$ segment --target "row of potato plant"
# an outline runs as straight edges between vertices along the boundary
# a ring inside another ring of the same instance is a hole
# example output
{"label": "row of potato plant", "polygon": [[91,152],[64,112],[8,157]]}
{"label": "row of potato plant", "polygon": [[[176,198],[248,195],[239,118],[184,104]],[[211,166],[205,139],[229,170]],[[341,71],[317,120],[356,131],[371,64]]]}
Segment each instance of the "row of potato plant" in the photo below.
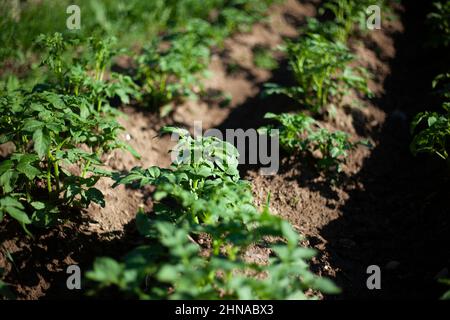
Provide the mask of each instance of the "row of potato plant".
{"label": "row of potato plant", "polygon": [[[332,19],[321,21],[315,18],[308,19],[305,32],[295,41],[289,40],[280,48],[286,53],[295,84],[294,86],[287,87],[272,83],[266,84],[265,94],[280,94],[285,95],[306,108],[313,118],[305,113],[276,115],[269,113],[265,117],[277,121],[279,126],[265,126],[259,130],[271,132],[273,128],[279,129],[280,139],[280,144],[287,152],[305,154],[316,155],[318,169],[327,172],[333,176],[341,171],[350,150],[354,149],[360,144],[369,146],[367,141],[352,142],[349,134],[341,131],[332,131],[322,126],[313,117],[323,115],[328,110],[341,104],[344,95],[351,91],[370,98],[372,94],[367,83],[370,74],[365,68],[351,66],[356,59],[346,44],[350,35],[363,31],[360,24],[361,18],[366,16],[366,8],[370,5],[370,1],[336,0],[330,0],[323,3],[318,11],[325,15],[331,13]],[[382,0],[381,7],[388,11],[388,5]]]}
{"label": "row of potato plant", "polygon": [[[232,145],[213,137],[192,138],[187,130],[170,127],[165,127],[163,133],[176,133],[179,137],[177,155],[169,169],[151,167],[147,169],[135,168],[125,175],[114,175],[116,183],[140,187],[151,185],[155,187],[152,197],[154,202],[152,213],[147,213],[140,209],[136,221],[138,230],[144,238],[143,244],[126,255],[122,261],[106,257],[98,258],[86,276],[92,283],[91,294],[101,295],[116,287],[123,296],[145,299],[306,299],[319,297],[319,293],[336,293],[340,290],[328,279],[316,276],[310,271],[307,261],[315,255],[314,250],[299,246],[300,237],[288,222],[269,212],[268,205],[261,211],[254,205],[250,182],[240,179],[238,168],[238,150]],[[251,256],[255,249],[267,253],[263,261],[255,261]]]}
{"label": "row of potato plant", "polygon": [[[115,176],[117,183],[142,187],[150,184],[155,187],[153,194],[153,212],[149,214],[140,209],[137,218],[137,227],[146,242],[128,254],[120,261],[105,257],[97,259],[87,277],[93,284],[92,294],[107,294],[113,286],[126,296],[155,299],[200,299],[234,298],[249,299],[300,299],[317,297],[318,290],[324,293],[335,293],[339,290],[327,279],[317,277],[308,270],[307,260],[314,256],[314,250],[299,247],[299,237],[288,222],[273,215],[268,210],[267,205],[261,213],[254,205],[250,185],[245,181],[240,180],[237,168],[238,152],[232,145],[212,137],[192,139],[187,131],[176,128],[166,128],[163,132],[176,133],[180,136],[179,143],[182,147],[169,170],[153,167],[146,169],[136,168],[126,175]],[[340,85],[369,93],[362,70],[350,68],[347,64],[354,59],[343,43],[331,40],[324,35],[308,33],[305,42],[288,44],[292,67],[296,72],[298,87],[286,89],[272,86],[267,93],[284,93],[293,98],[305,99],[313,93],[311,101],[302,100],[318,112],[329,102],[331,96],[341,96]],[[320,126],[318,122],[304,114],[293,115],[283,114],[279,116],[268,113],[267,117],[281,122],[280,144],[288,150],[298,149],[311,152],[318,150],[324,155],[318,164],[322,168],[340,170],[342,158],[358,144],[350,142],[347,134],[342,132],[332,132]],[[268,247],[270,254],[266,261],[257,263],[251,261],[248,249]],[[329,58],[322,60],[315,56],[317,49]],[[263,131],[271,131],[270,126]]]}
{"label": "row of potato plant", "polygon": [[88,59],[62,59],[67,46],[74,44],[63,39],[61,35],[57,33],[51,36],[43,36],[38,40],[46,52],[41,67],[48,72],[45,81],[36,85],[31,89],[22,88],[19,82],[10,81],[4,85],[0,98],[0,144],[11,143],[14,151],[0,163],[0,185],[1,189],[0,210],[2,219],[4,213],[15,219],[28,231],[26,226],[32,223],[36,225],[48,226],[58,220],[61,207],[79,206],[84,207],[94,202],[104,206],[104,199],[102,194],[94,185],[103,174],[97,167],[102,164],[101,155],[117,148],[129,149],[136,157],[136,152],[118,138],[122,128],[115,119],[117,112],[109,105],[109,99],[118,95],[124,103],[129,100],[130,86],[130,79],[110,72],[110,79],[105,78],[105,71],[112,55],[111,40],[89,39],[86,44],[89,49]]}

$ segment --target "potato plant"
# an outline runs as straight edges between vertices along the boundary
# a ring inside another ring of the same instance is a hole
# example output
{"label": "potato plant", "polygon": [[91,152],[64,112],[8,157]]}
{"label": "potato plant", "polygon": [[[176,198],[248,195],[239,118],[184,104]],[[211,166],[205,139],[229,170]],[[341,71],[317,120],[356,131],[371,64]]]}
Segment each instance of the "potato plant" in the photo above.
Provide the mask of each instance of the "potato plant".
{"label": "potato plant", "polygon": [[[450,300],[450,290],[446,291],[442,296],[441,299],[444,300]],[[446,278],[444,279],[439,279],[439,282],[448,286],[450,286],[450,279]]]}
{"label": "potato plant", "polygon": [[[437,154],[442,159],[447,160],[449,156],[448,152],[449,148],[449,144],[448,143],[450,135],[450,106],[448,103],[443,105],[444,114],[440,114],[436,112],[431,112],[427,111],[419,113],[414,119],[412,123],[412,132],[416,132],[411,145],[411,151],[415,154],[424,152]],[[425,124],[425,128],[421,130],[417,129],[420,124]]]}
{"label": "potato plant", "polygon": [[144,47],[143,52],[136,59],[138,67],[137,72],[137,82],[141,83],[143,88],[144,92],[150,102],[152,107],[160,107],[182,97],[196,97],[200,90],[202,85],[200,81],[201,76],[205,74],[210,58],[210,51],[209,46],[212,40],[205,35],[208,31],[209,25],[206,25],[201,22],[196,22],[199,29],[189,28],[184,32],[174,33],[161,38],[157,38],[148,45]]}
{"label": "potato plant", "polygon": [[[237,169],[238,153],[234,146],[213,137],[191,139],[188,132],[177,128],[167,128],[165,132],[177,132],[180,136],[178,156],[169,170],[153,167],[147,169],[135,168],[128,175],[116,177],[118,184],[154,185],[156,189],[153,194],[154,214],[150,215],[141,210],[137,217],[137,228],[146,241],[120,261],[105,257],[97,259],[87,277],[95,283],[95,293],[107,288],[116,287],[125,295],[147,299],[298,299],[314,298],[315,294],[305,295],[308,288],[327,293],[335,293],[339,290],[327,279],[317,277],[309,271],[307,261],[315,255],[314,250],[298,247],[299,237],[288,222],[269,213],[267,206],[261,213],[253,204],[252,193],[249,183],[240,179]],[[269,241],[271,254],[264,265],[246,260],[245,253],[253,246],[260,245]]]}
{"label": "potato plant", "polygon": [[326,0],[318,11],[322,14],[327,11],[330,11],[333,15],[332,23],[337,27],[332,29],[336,31],[334,39],[335,40],[345,43],[351,35],[354,35],[357,31],[362,32],[366,31],[367,8],[373,5],[379,6],[383,14],[383,18],[388,18],[391,12],[391,8],[387,5],[387,1],[381,0],[375,2],[370,0]]}
{"label": "potato plant", "polygon": [[435,154],[441,158],[448,161],[449,157],[450,125],[450,74],[441,74],[435,78],[432,85],[443,98],[444,100],[442,106],[443,112],[440,113],[436,112],[425,111],[417,114],[411,124],[411,131],[414,135],[410,148],[413,154],[424,153],[422,152]]}
{"label": "potato plant", "polygon": [[338,31],[336,35],[338,40],[345,43],[348,37],[352,32],[357,24],[364,20],[365,16],[365,9],[373,3],[369,1],[341,0],[331,0],[325,2],[321,10],[325,9],[329,10],[333,13],[334,17],[334,22],[339,26]]}
{"label": "potato plant", "polygon": [[211,21],[203,19],[193,19],[187,23],[184,28],[166,33],[159,37],[155,37],[151,42],[144,46],[143,51],[136,57],[137,71],[136,82],[141,84],[144,95],[152,108],[156,108],[171,104],[186,97],[195,98],[202,93],[203,84],[201,80],[207,76],[207,68],[209,63],[211,47],[221,45],[226,37],[238,30],[248,30],[252,24],[262,18],[273,0],[260,1],[248,0],[232,0],[222,4],[224,8],[219,12],[217,17]]}
{"label": "potato plant", "polygon": [[273,57],[273,53],[270,49],[262,47],[255,47],[253,51],[253,61],[254,65],[261,69],[272,70],[276,69],[278,67],[278,63],[276,59]]}
{"label": "potato plant", "polygon": [[[340,173],[348,155],[348,152],[354,149],[360,144],[368,145],[368,143],[363,141],[355,142],[351,142],[348,134],[341,131],[331,131],[321,126],[317,121],[303,113],[291,114],[286,113],[278,115],[271,113],[267,113],[264,118],[273,120],[281,124],[275,128],[279,130],[279,139],[281,147],[290,153],[294,153],[298,152],[305,153],[312,157],[318,152],[317,167],[321,170],[332,173],[336,172]],[[273,126],[268,126],[258,129],[261,132],[272,134]]]}
{"label": "potato plant", "polygon": [[370,95],[370,91],[366,83],[367,73],[364,69],[355,67],[350,67],[349,63],[353,61],[354,57],[349,50],[344,44],[330,40],[319,34],[311,34],[301,38],[296,42],[288,41],[283,49],[288,55],[290,70],[291,68],[295,81],[295,86],[289,87],[281,87],[276,84],[266,84],[266,94],[284,94],[297,101],[304,104],[315,113],[322,111],[327,105],[333,102],[339,103],[344,93],[350,89],[354,89],[361,93]]}
{"label": "potato plant", "polygon": [[[38,40],[46,49],[46,54],[41,64],[51,72],[45,82],[37,85],[31,90],[5,87],[0,96],[0,144],[9,143],[14,144],[14,152],[1,162],[0,166],[1,210],[19,222],[27,232],[26,225],[32,224],[46,226],[57,222],[59,209],[63,206],[85,207],[94,202],[104,206],[103,194],[93,186],[103,174],[96,168],[102,164],[101,155],[117,148],[127,149],[137,156],[136,152],[118,138],[122,128],[115,119],[107,98],[116,95],[128,98],[127,93],[120,94],[120,90],[124,90],[120,83],[104,80],[103,76],[112,56],[107,43],[92,39],[90,43],[94,51],[94,73],[89,68],[89,63],[71,63],[65,55],[67,46],[75,42],[64,41],[60,33],[47,37],[43,36]],[[101,89],[94,91],[97,84],[101,84]]]}
{"label": "potato plant", "polygon": [[[109,101],[115,97],[119,97],[122,103],[129,103],[131,99],[139,99],[140,95],[139,88],[129,76],[114,72],[109,69],[113,59],[120,51],[115,46],[116,41],[115,37],[102,39],[94,37],[83,39],[78,39],[64,38],[60,33],[56,33],[50,36],[42,35],[39,37],[38,42],[43,48],[45,53],[41,65],[48,68],[50,72],[47,78],[46,89],[78,97],[84,97],[92,102],[97,111],[109,114],[115,111],[110,108]],[[84,51],[80,56],[73,53],[78,45]],[[108,73],[108,79],[105,78],[105,73]]]}
{"label": "potato plant", "polygon": [[226,1],[226,4],[221,11],[217,20],[217,24],[229,34],[236,31],[248,32],[254,23],[263,20],[270,6],[274,3],[279,2],[279,0],[232,0],[230,1]]}

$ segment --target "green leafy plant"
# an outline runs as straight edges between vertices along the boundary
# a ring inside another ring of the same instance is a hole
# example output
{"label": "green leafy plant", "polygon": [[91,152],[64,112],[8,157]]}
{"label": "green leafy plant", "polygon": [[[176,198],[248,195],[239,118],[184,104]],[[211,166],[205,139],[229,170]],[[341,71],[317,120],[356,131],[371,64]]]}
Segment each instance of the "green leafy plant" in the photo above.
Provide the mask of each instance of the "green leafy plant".
{"label": "green leafy plant", "polygon": [[269,49],[261,47],[256,47],[253,51],[253,60],[255,65],[259,68],[270,70],[276,69],[278,67],[278,63],[276,59],[274,58],[272,53]]}
{"label": "green leafy plant", "polygon": [[266,85],[266,94],[284,94],[296,100],[305,104],[314,112],[319,112],[328,104],[332,102],[332,97],[338,104],[344,92],[350,89],[354,89],[361,93],[370,95],[366,80],[367,72],[361,68],[354,68],[347,65],[355,58],[343,43],[330,41],[323,36],[318,34],[310,34],[307,36],[303,37],[297,42],[288,42],[283,50],[287,53],[289,60],[289,64],[295,78],[296,86],[290,87],[281,87],[278,85],[270,83]]}
{"label": "green leafy plant", "polygon": [[165,34],[160,37],[156,37],[148,45],[144,46],[142,53],[136,57],[137,67],[137,73],[136,82],[140,83],[152,107],[160,107],[172,104],[185,97],[195,98],[202,93],[203,86],[201,80],[208,75],[207,69],[210,58],[210,47],[222,44],[223,40],[233,32],[239,30],[247,29],[254,23],[263,17],[269,5],[275,1],[271,0],[259,1],[249,0],[232,0],[221,3],[223,9],[218,11],[217,16],[209,21],[202,19],[193,19],[186,23],[185,27]]}
{"label": "green leafy plant", "polygon": [[[340,131],[330,131],[319,124],[316,120],[302,113],[294,114],[289,114],[285,113],[278,115],[271,113],[267,113],[264,118],[278,121],[281,125],[277,128],[278,132],[280,144],[288,153],[305,152],[314,157],[318,157],[317,165],[319,169],[331,172],[340,172],[342,169],[342,164],[345,163],[349,151],[353,150],[360,144],[368,145],[365,141],[351,142],[347,133]],[[261,133],[273,134],[274,126],[267,126],[259,129]]]}
{"label": "green leafy plant", "polygon": [[101,164],[101,155],[117,148],[127,149],[137,156],[135,151],[117,138],[122,128],[114,118],[115,114],[109,106],[101,108],[104,97],[112,96],[107,90],[111,90],[120,96],[117,90],[125,90],[120,85],[116,91],[110,89],[118,86],[117,82],[108,83],[94,95],[91,80],[101,84],[109,59],[112,55],[104,42],[93,45],[96,49],[94,80],[88,75],[88,63],[76,64],[72,68],[65,55],[67,46],[74,42],[65,42],[60,33],[47,37],[43,36],[39,41],[48,50],[42,64],[52,71],[46,82],[36,85],[32,90],[20,89],[16,86],[8,85],[0,95],[0,143],[11,143],[15,149],[0,165],[0,196],[2,200],[2,211],[18,221],[24,227],[30,223],[47,226],[57,221],[59,209],[63,206],[87,206],[92,202],[105,206],[102,193],[94,185],[103,174],[98,168]]}
{"label": "green leafy plant", "polygon": [[210,57],[210,52],[207,40],[209,38],[204,38],[198,33],[189,28],[186,32],[175,33],[161,39],[156,39],[149,45],[145,47],[143,53],[137,57],[138,70],[137,81],[141,83],[145,93],[149,96],[153,107],[160,107],[182,97],[196,97],[202,86],[200,80],[201,76],[204,76]]}
{"label": "green leafy plant", "polygon": [[337,34],[337,40],[344,42],[346,42],[348,36],[352,33],[353,29],[360,21],[364,20],[365,16],[365,9],[373,3],[369,1],[341,0],[332,0],[324,2],[323,9],[327,9],[331,11],[334,15],[334,21],[339,27]]}
{"label": "green leafy plant", "polygon": [[[441,298],[443,300],[450,300],[450,290],[449,290],[443,294]],[[450,286],[450,279],[439,279],[439,282],[448,286]]]}
{"label": "green leafy plant", "polygon": [[[309,288],[335,294],[339,290],[327,279],[317,277],[310,272],[306,261],[315,255],[314,250],[298,247],[299,237],[289,223],[276,216],[270,214],[267,208],[261,212],[253,205],[251,189],[248,182],[240,180],[237,168],[238,154],[234,146],[213,137],[190,137],[187,131],[175,128],[166,128],[164,132],[180,134],[180,138],[175,159],[170,170],[153,167],[147,169],[135,168],[128,175],[116,177],[118,183],[145,185],[154,185],[154,214],[148,215],[141,209],[137,216],[137,228],[146,239],[146,243],[129,253],[122,262],[107,258],[98,258],[94,264],[93,270],[87,273],[87,277],[96,283],[96,291],[114,286],[126,295],[147,299],[237,299],[298,299],[313,298],[314,294],[306,295]],[[253,246],[267,246],[268,242],[271,254],[263,264],[250,261],[245,256]]]}
{"label": "green leafy plant", "polygon": [[[419,113],[412,121],[412,133],[417,132],[414,137],[411,146],[411,151],[415,154],[423,152],[434,153],[446,161],[448,158],[448,149],[449,147],[448,142],[450,135],[450,104],[444,104],[443,107],[446,113],[447,114],[440,114],[436,112],[431,112],[427,111]],[[426,123],[426,128],[422,130],[418,130],[418,126],[423,123]]]}
{"label": "green leafy plant", "polygon": [[[103,39],[95,37],[90,37],[86,41],[79,39],[64,38],[60,33],[56,33],[50,36],[42,35],[38,39],[37,43],[41,45],[46,53],[42,61],[41,65],[47,67],[51,72],[45,84],[45,89],[76,96],[83,96],[94,104],[98,112],[103,112],[104,114],[117,113],[110,108],[109,101],[115,97],[119,97],[122,103],[128,104],[132,98],[139,99],[140,97],[139,88],[129,76],[120,74],[109,70],[113,58],[122,51],[115,48],[116,40],[114,37]],[[87,47],[80,55],[73,54],[74,47],[83,44]],[[104,79],[107,72],[108,79]]]}
{"label": "green leafy plant", "polygon": [[[159,200],[169,194],[185,201],[189,200],[194,207],[202,208],[201,198],[209,199],[218,187],[231,188],[242,191],[248,191],[249,185],[243,181],[239,181],[238,162],[238,153],[235,147],[214,137],[201,138],[193,139],[186,130],[172,127],[164,127],[162,133],[175,133],[181,136],[176,150],[177,154],[172,165],[172,169],[165,169],[151,168],[146,171],[135,169],[118,183],[126,184],[139,179],[141,187],[145,184],[154,184],[158,186],[158,190],[155,194],[155,199]],[[190,219],[197,223],[216,220],[215,212],[198,212],[193,208]],[[248,197],[244,197],[240,203],[248,202]],[[158,214],[159,206],[154,210]],[[149,180],[152,176],[155,180]]]}
{"label": "green leafy plant", "polygon": [[448,160],[449,156],[450,120],[450,95],[449,84],[450,74],[441,74],[434,79],[432,86],[445,100],[442,105],[444,113],[425,111],[417,114],[411,124],[411,131],[414,135],[410,148],[413,154],[418,154],[423,152],[436,154],[444,160]]}
{"label": "green leafy plant", "polygon": [[[74,100],[72,96],[59,95],[51,92],[37,92],[24,95],[21,103],[17,103],[12,107],[8,102],[8,98],[0,99],[0,109],[2,128],[0,135],[1,143],[9,142],[14,144],[15,150],[9,157],[2,162],[0,172],[0,180],[1,194],[8,199],[12,196],[18,200],[27,202],[34,211],[33,216],[45,209],[49,212],[54,211],[58,204],[71,204],[77,195],[81,196],[80,204],[87,204],[93,200],[101,204],[104,203],[99,191],[93,187],[99,176],[95,178],[85,178],[86,173],[90,172],[90,165],[97,165],[101,163],[99,157],[101,153],[121,146],[122,143],[115,140],[120,126],[112,120],[105,119],[91,112],[90,117],[82,114],[82,104],[75,104],[82,101],[87,109],[86,102],[78,99]],[[68,170],[71,165],[83,166],[82,175],[78,178]],[[28,218],[12,216],[23,224],[29,223]],[[91,152],[80,149],[81,144],[91,148]],[[47,192],[47,196],[42,195],[43,184]],[[78,190],[77,194],[73,194],[73,190]],[[11,210],[6,210],[12,217]],[[60,199],[61,192],[65,196]],[[16,205],[15,208],[24,208]]]}
{"label": "green leafy plant", "polygon": [[354,34],[359,31],[360,32],[366,31],[366,9],[373,5],[377,5],[383,13],[383,17],[389,18],[392,14],[392,11],[386,0],[379,0],[375,2],[370,0],[326,0],[318,12],[322,14],[328,10],[334,15],[332,22],[336,27],[328,25],[322,30],[327,31],[333,30],[335,40],[345,43],[350,35]]}
{"label": "green leafy plant", "polygon": [[303,34],[307,35],[308,34],[318,34],[324,37],[328,40],[333,41],[337,41],[341,36],[342,29],[340,25],[331,20],[321,21],[314,17],[307,17],[307,24],[305,30]]}
{"label": "green leafy plant", "polygon": [[229,34],[237,30],[239,31],[248,32],[252,25],[256,22],[264,19],[270,5],[278,1],[270,0],[230,0],[221,12],[218,19],[218,22],[227,32]]}

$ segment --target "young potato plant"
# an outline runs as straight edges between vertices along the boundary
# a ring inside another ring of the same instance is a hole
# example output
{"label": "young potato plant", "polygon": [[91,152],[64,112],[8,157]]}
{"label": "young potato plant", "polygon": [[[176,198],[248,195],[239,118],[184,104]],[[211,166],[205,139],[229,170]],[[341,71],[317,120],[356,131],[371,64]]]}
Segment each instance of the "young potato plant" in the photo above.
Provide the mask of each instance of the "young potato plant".
{"label": "young potato plant", "polygon": [[322,10],[327,9],[333,13],[334,17],[334,21],[339,27],[336,36],[338,37],[335,39],[344,43],[346,42],[348,37],[352,32],[354,28],[360,21],[365,19],[365,9],[373,3],[369,1],[341,0],[329,0],[324,3]]}
{"label": "young potato plant", "polygon": [[[137,228],[147,242],[130,253],[121,262],[105,257],[96,260],[92,271],[87,273],[88,278],[96,283],[95,293],[107,288],[116,287],[126,295],[143,299],[301,299],[314,298],[318,290],[324,293],[336,293],[339,289],[327,279],[318,277],[309,271],[307,260],[315,255],[314,250],[299,247],[299,236],[288,222],[269,213],[267,207],[261,212],[254,206],[251,189],[248,182],[240,180],[237,169],[238,153],[234,146],[213,137],[191,139],[187,131],[168,127],[165,132],[177,132],[180,136],[180,144],[177,150],[178,156],[169,170],[152,167],[147,169],[135,168],[129,174],[118,179],[118,183],[155,186],[154,199],[154,214],[149,215],[140,210],[137,216]],[[271,253],[264,264],[253,262],[246,256],[253,247],[262,245],[267,248],[268,242]],[[316,290],[309,295],[305,293],[310,289]]]}
{"label": "young potato plant", "polygon": [[[158,190],[155,194],[155,201],[165,197],[169,194],[184,202],[188,201],[191,208],[189,219],[196,223],[217,221],[218,217],[214,211],[204,211],[205,207],[201,203],[203,198],[211,198],[217,188],[233,188],[236,193],[240,191],[243,195],[248,191],[249,185],[243,181],[239,181],[238,162],[238,153],[235,147],[214,137],[201,138],[193,139],[186,130],[172,127],[164,127],[162,133],[175,133],[179,135],[180,139],[175,152],[179,152],[173,162],[172,168],[167,170],[155,168],[148,169],[148,171],[137,169],[132,170],[130,174],[118,181],[123,184],[139,180],[141,185],[146,184],[154,184],[158,186]],[[243,197],[241,203],[249,202],[248,197]],[[159,209],[168,210],[161,206],[154,209],[157,214]],[[153,176],[156,180],[152,181],[147,178]]]}
{"label": "young potato plant", "polygon": [[[411,131],[416,133],[411,144],[411,150],[413,154],[425,152],[428,153],[434,153],[444,160],[448,160],[449,156],[448,149],[449,151],[450,125],[450,103],[446,103],[442,106],[445,112],[443,115],[436,112],[430,112],[428,111],[422,112],[416,115],[412,122],[412,126]],[[425,124],[425,128],[421,130],[418,129],[420,124]]]}
{"label": "young potato plant", "polygon": [[[14,151],[3,160],[0,166],[0,192],[2,219],[4,212],[19,222],[27,232],[26,225],[48,226],[59,220],[60,207],[85,207],[94,202],[104,206],[103,194],[93,186],[103,174],[98,168],[101,164],[101,156],[114,149],[121,148],[130,150],[134,155],[138,156],[136,152],[118,138],[122,128],[115,119],[111,108],[99,108],[99,96],[108,97],[108,92],[99,91],[99,95],[92,95],[93,87],[89,85],[91,78],[88,74],[90,70],[85,69],[89,64],[76,64],[72,67],[64,55],[67,48],[72,42],[65,42],[59,33],[39,40],[47,47],[47,55],[42,62],[52,73],[46,82],[36,85],[32,90],[4,88],[0,96],[0,144],[9,143],[14,146]],[[94,77],[101,82],[106,69],[107,61],[111,56],[103,43],[96,42],[95,68]],[[111,83],[103,90],[108,91],[108,86],[114,87],[116,83]]]}
{"label": "young potato plant", "polygon": [[[100,155],[107,150],[120,147],[122,143],[115,139],[120,128],[117,123],[94,114],[82,115],[83,102],[86,108],[87,101],[46,91],[20,94],[18,101],[12,104],[10,97],[0,97],[0,121],[1,125],[0,143],[13,143],[15,150],[0,164],[0,178],[1,196],[16,209],[9,209],[9,205],[3,206],[4,211],[24,225],[32,222],[27,215],[19,214],[17,210],[32,212],[32,220],[38,224],[48,225],[59,205],[71,205],[74,201],[79,205],[87,205],[92,201],[104,205],[103,195],[93,186],[100,176],[85,177],[87,173],[92,171],[90,166],[100,164]],[[68,169],[71,165],[82,166],[82,172],[80,176],[73,175]],[[80,150],[79,145],[84,145],[92,151]],[[16,202],[12,203],[10,198],[15,198]],[[23,204],[17,206],[17,201]]]}
{"label": "young potato plant", "polygon": [[236,31],[246,32],[250,31],[253,24],[264,19],[270,7],[273,3],[280,2],[279,0],[232,0],[224,2],[227,3],[220,12],[217,23],[224,30],[226,30],[226,34],[229,35]]}
{"label": "young potato plant", "polygon": [[[93,37],[88,38],[87,40],[64,38],[59,32],[52,35],[41,35],[38,40],[38,44],[44,49],[46,53],[41,65],[47,67],[51,73],[47,80],[46,89],[66,94],[77,96],[84,96],[93,103],[98,112],[114,116],[118,113],[111,108],[109,101],[115,97],[119,97],[122,103],[128,104],[132,98],[136,99],[140,98],[139,88],[129,76],[123,75],[109,70],[112,60],[121,51],[115,48],[116,39],[114,37],[102,39]],[[79,57],[74,53],[77,46],[85,45],[84,51]],[[105,74],[109,76],[105,80]]]}
{"label": "young potato plant", "polygon": [[[441,300],[450,300],[450,290],[447,291],[442,295]],[[450,286],[450,279],[446,278],[442,278],[444,279],[439,279],[439,282],[448,286]]]}
{"label": "young potato plant", "polygon": [[[318,122],[312,118],[302,113],[294,114],[288,114],[286,113],[278,115],[271,113],[267,113],[264,118],[278,121],[281,125],[275,129],[279,129],[279,137],[280,145],[289,153],[301,152],[308,153],[311,157],[315,158],[316,151],[320,154],[317,163],[319,169],[330,173],[341,172],[342,166],[345,162],[349,151],[353,150],[360,144],[367,145],[367,142],[362,141],[356,142],[351,142],[347,133],[340,131],[331,131],[320,126]],[[258,129],[261,132],[272,134],[273,126],[268,126]]]}
{"label": "young potato plant", "polygon": [[278,64],[277,60],[273,57],[273,53],[270,49],[262,47],[255,47],[253,50],[253,61],[254,65],[261,69],[272,70],[277,68]]}
{"label": "young potato plant", "polygon": [[168,33],[161,37],[155,37],[151,43],[144,47],[142,54],[136,57],[137,66],[137,75],[136,82],[142,85],[144,93],[153,108],[171,105],[181,99],[187,97],[196,99],[202,92],[203,86],[201,79],[208,75],[207,70],[210,59],[210,48],[222,44],[225,38],[237,30],[248,30],[251,25],[262,18],[273,0],[258,1],[252,0],[233,0],[220,3],[221,9],[217,16],[210,22],[200,19],[193,19],[186,24],[185,28]]}
{"label": "young potato plant", "polygon": [[137,82],[141,83],[145,94],[149,99],[152,107],[157,108],[173,102],[178,99],[185,97],[195,98],[202,88],[201,77],[206,75],[206,71],[210,57],[210,53],[209,46],[213,40],[208,37],[204,37],[204,33],[208,32],[208,27],[202,24],[198,27],[206,27],[197,29],[188,27],[186,31],[174,33],[161,38],[157,38],[144,48],[143,53],[137,57]]}
{"label": "young potato plant", "polygon": [[266,94],[284,94],[295,100],[303,103],[315,113],[322,111],[325,107],[333,101],[339,103],[344,93],[350,89],[354,89],[361,93],[371,95],[366,81],[367,73],[363,68],[354,68],[347,65],[355,59],[346,46],[339,42],[334,42],[318,34],[309,34],[303,37],[297,42],[287,42],[285,49],[289,59],[289,64],[295,79],[296,85],[292,87],[281,87],[275,84],[266,84]]}
{"label": "young potato plant", "polygon": [[450,74],[441,74],[435,78],[432,84],[433,88],[438,89],[437,93],[441,95],[445,100],[442,105],[444,113],[425,111],[416,115],[411,124],[411,131],[414,135],[410,148],[413,154],[421,153],[423,152],[435,154],[445,160],[449,161],[450,121]]}
{"label": "young potato plant", "polygon": [[328,40],[333,41],[339,41],[340,33],[342,32],[341,28],[338,24],[331,20],[321,21],[314,17],[307,17],[307,24],[303,33],[304,35],[313,34],[318,34],[324,37]]}
{"label": "young potato plant", "polygon": [[367,13],[366,11],[370,6],[375,5],[379,6],[385,18],[389,12],[391,14],[391,10],[387,3],[387,1],[381,0],[375,2],[370,0],[328,0],[324,2],[323,7],[320,8],[319,13],[323,13],[327,10],[332,11],[334,18],[332,22],[336,24],[337,28],[332,28],[336,31],[334,40],[346,43],[349,36],[353,34],[357,31],[363,31],[367,30],[366,25]]}

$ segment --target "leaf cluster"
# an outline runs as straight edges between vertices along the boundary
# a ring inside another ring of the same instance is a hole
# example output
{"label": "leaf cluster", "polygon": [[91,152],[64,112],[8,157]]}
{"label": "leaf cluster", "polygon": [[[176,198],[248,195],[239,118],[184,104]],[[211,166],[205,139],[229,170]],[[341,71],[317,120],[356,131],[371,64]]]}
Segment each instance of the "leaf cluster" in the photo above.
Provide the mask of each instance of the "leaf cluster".
{"label": "leaf cluster", "polygon": [[338,103],[340,102],[344,93],[351,89],[354,89],[364,94],[371,94],[367,84],[367,73],[364,69],[349,66],[349,63],[353,61],[354,57],[343,43],[330,40],[319,34],[309,34],[295,42],[287,41],[284,50],[288,55],[290,70],[291,68],[295,81],[295,86],[291,87],[281,87],[275,84],[266,84],[266,94],[284,94],[295,100],[305,104],[310,109],[314,112],[319,112],[334,100]]}
{"label": "leaf cluster", "polygon": [[[293,114],[284,113],[279,115],[271,113],[267,113],[264,118],[273,120],[281,124],[276,128],[279,136],[280,145],[289,153],[293,153],[298,152],[305,153],[314,158],[318,158],[317,163],[317,167],[321,170],[329,172],[340,172],[348,156],[348,152],[354,149],[360,144],[368,144],[362,141],[356,142],[351,142],[348,134],[341,131],[331,131],[323,127],[313,118],[303,113]],[[269,134],[273,134],[274,126],[267,126],[259,129],[260,132],[264,132]]]}
{"label": "leaf cluster", "polygon": [[450,136],[450,83],[449,85],[450,74],[441,74],[434,79],[432,86],[440,96],[441,95],[444,100],[442,104],[443,113],[426,111],[418,113],[414,118],[411,124],[411,131],[414,136],[410,146],[410,148],[413,154],[423,153],[424,152],[438,155],[442,159],[449,160]]}

